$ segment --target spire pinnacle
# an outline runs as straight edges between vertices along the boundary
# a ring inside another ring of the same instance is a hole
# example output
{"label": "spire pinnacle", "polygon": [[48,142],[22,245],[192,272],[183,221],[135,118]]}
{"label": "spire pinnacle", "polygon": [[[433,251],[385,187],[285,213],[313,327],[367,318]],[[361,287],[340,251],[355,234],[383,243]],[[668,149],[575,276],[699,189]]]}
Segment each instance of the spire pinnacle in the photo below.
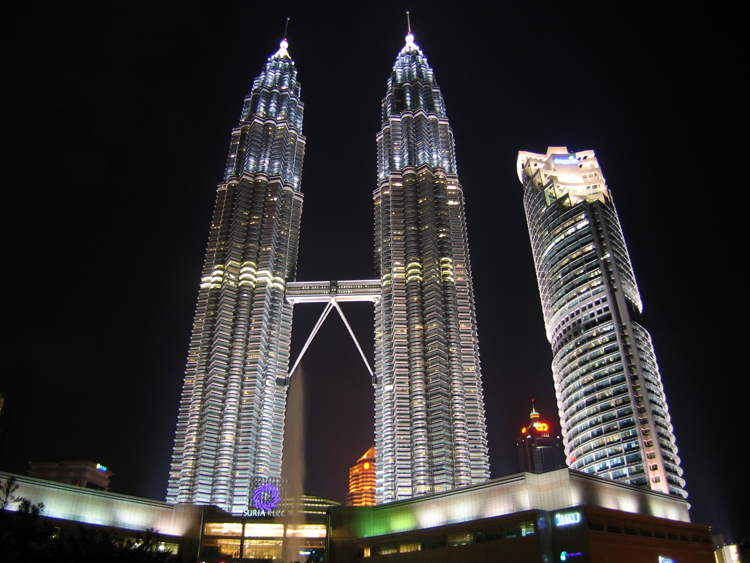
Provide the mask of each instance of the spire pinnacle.
{"label": "spire pinnacle", "polygon": [[283,39],[280,43],[280,49],[270,58],[291,58],[287,50],[288,46],[288,43],[286,39],[290,17],[287,17],[285,27]]}
{"label": "spire pinnacle", "polygon": [[414,43],[414,35],[412,34],[410,20],[410,12],[406,10],[407,19],[407,23],[408,33],[405,39],[406,43],[405,46],[401,53],[417,50],[420,48]]}
{"label": "spire pinnacle", "polygon": [[533,420],[538,419],[540,415],[539,414],[535,409],[534,402],[533,398],[532,401],[532,410],[530,414],[530,418]]}

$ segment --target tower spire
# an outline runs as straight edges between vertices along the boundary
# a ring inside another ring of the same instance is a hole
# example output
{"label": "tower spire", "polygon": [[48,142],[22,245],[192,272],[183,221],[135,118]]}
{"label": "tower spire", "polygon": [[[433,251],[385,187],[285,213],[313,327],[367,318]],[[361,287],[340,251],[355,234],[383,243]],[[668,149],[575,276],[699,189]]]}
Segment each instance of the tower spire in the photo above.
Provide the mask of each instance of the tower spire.
{"label": "tower spire", "polygon": [[280,43],[280,49],[273,55],[272,59],[279,58],[286,58],[291,59],[291,58],[287,50],[288,46],[287,37],[288,26],[290,18],[291,17],[287,17],[286,20],[284,34],[281,42]]}
{"label": "tower spire", "polygon": [[534,401],[532,398],[532,409],[530,413],[530,418],[533,420],[538,419],[540,415],[539,414],[535,409]]}
{"label": "tower spire", "polygon": [[410,12],[406,10],[407,20],[407,27],[408,31],[407,35],[405,39],[406,44],[404,48],[401,52],[401,54],[408,52],[414,51],[419,49],[417,45],[414,42],[414,36],[411,29],[410,18]]}

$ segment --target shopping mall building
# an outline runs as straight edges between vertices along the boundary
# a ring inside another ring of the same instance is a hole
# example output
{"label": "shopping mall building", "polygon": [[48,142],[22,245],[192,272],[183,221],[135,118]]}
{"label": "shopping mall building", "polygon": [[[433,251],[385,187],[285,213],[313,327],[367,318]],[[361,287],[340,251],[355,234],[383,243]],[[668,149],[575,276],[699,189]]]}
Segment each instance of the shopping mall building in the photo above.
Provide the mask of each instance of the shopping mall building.
{"label": "shopping mall building", "polygon": [[[283,500],[274,510],[250,510],[245,517],[232,516],[212,506],[176,505],[15,475],[19,487],[15,494],[45,505],[44,514],[63,534],[81,525],[114,530],[127,538],[149,529],[157,530],[165,547],[185,558],[197,556],[199,561],[305,561],[311,559],[340,563],[357,562],[477,562],[550,563],[560,561],[579,563],[714,563],[714,557],[710,527],[691,523],[687,504],[683,499],[602,479],[567,469],[541,474],[521,473],[442,493],[369,507],[347,507],[316,497],[305,497],[298,511]],[[14,476],[0,472],[0,483]]]}

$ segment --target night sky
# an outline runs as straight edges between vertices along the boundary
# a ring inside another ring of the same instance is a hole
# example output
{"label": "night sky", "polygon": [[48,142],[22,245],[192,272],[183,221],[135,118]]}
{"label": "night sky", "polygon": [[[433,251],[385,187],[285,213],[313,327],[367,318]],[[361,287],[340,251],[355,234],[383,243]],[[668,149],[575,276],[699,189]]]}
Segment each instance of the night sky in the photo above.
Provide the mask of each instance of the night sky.
{"label": "night sky", "polygon": [[[463,2],[360,3],[329,9],[325,3],[248,2],[209,3],[190,0],[139,7],[133,3],[101,5],[93,11],[65,3],[33,4],[15,18],[7,18],[4,91],[2,240],[4,244],[2,365],[0,388],[12,417],[0,455],[0,469],[24,474],[29,460],[90,459],[114,470],[111,491],[163,500],[190,332],[215,193],[244,96],[281,39],[289,15],[289,50],[299,69],[307,142],[302,187],[305,197],[297,280],[374,278],[372,190],[376,187],[376,136],[387,78],[406,35],[405,9],[411,10],[413,31],[440,84],[455,137],[459,177],[464,188],[482,360],[492,477],[518,472],[515,439],[534,401],[544,420],[559,428],[546,338],[515,164],[518,150],[546,152],[548,145],[595,151],[618,208],[644,304],[644,323],[654,339],[695,520],[737,536],[748,534],[746,466],[747,363],[740,360],[746,321],[742,198],[741,147],[730,128],[746,104],[730,91],[742,74],[723,33],[713,32],[720,16],[616,3],[510,2],[480,9]],[[304,358],[307,492],[344,502],[349,468],[374,442],[373,391],[368,374],[340,319],[332,315]],[[372,304],[351,304],[343,308],[372,361]],[[295,311],[294,359],[323,307],[306,304]],[[736,14],[720,14],[728,35]]]}

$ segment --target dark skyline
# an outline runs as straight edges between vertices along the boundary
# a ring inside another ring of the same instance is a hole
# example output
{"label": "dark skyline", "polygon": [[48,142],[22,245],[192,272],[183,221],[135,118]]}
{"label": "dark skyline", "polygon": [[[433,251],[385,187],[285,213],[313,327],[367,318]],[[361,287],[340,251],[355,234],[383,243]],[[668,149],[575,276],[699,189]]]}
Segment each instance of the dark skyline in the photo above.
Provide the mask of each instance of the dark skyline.
{"label": "dark skyline", "polygon": [[[345,11],[286,4],[267,6],[237,2],[221,7],[185,2],[146,8],[107,6],[102,13],[52,4],[18,19],[9,65],[6,168],[9,172],[2,223],[6,252],[4,293],[9,322],[3,342],[5,362],[0,390],[13,414],[0,458],[0,469],[24,473],[26,461],[82,455],[113,469],[112,491],[163,499],[192,320],[214,197],[243,99],[268,56],[276,51],[289,15],[289,50],[299,69],[307,145],[302,184],[305,195],[297,280],[374,278],[372,192],[376,185],[375,139],[388,75],[406,34],[405,9],[411,10],[414,38],[433,66],[455,136],[459,178],[464,189],[475,291],[492,477],[518,472],[515,438],[534,400],[544,419],[559,428],[546,339],[515,165],[518,150],[545,152],[548,146],[595,150],[619,212],[644,304],[644,324],[653,336],[695,521],[746,534],[743,510],[748,498],[734,458],[747,384],[741,374],[737,297],[724,306],[725,296],[735,294],[740,220],[726,188],[717,188],[726,149],[739,149],[721,127],[730,119],[732,102],[719,86],[733,62],[712,48],[703,15],[631,8],[537,2],[484,9],[436,3],[352,5]],[[339,319],[330,317],[305,357],[308,491],[344,502],[349,468],[373,442],[373,395],[367,372]],[[370,360],[372,356],[372,305],[353,304],[344,308]],[[306,304],[295,311],[293,359],[323,308]]]}

